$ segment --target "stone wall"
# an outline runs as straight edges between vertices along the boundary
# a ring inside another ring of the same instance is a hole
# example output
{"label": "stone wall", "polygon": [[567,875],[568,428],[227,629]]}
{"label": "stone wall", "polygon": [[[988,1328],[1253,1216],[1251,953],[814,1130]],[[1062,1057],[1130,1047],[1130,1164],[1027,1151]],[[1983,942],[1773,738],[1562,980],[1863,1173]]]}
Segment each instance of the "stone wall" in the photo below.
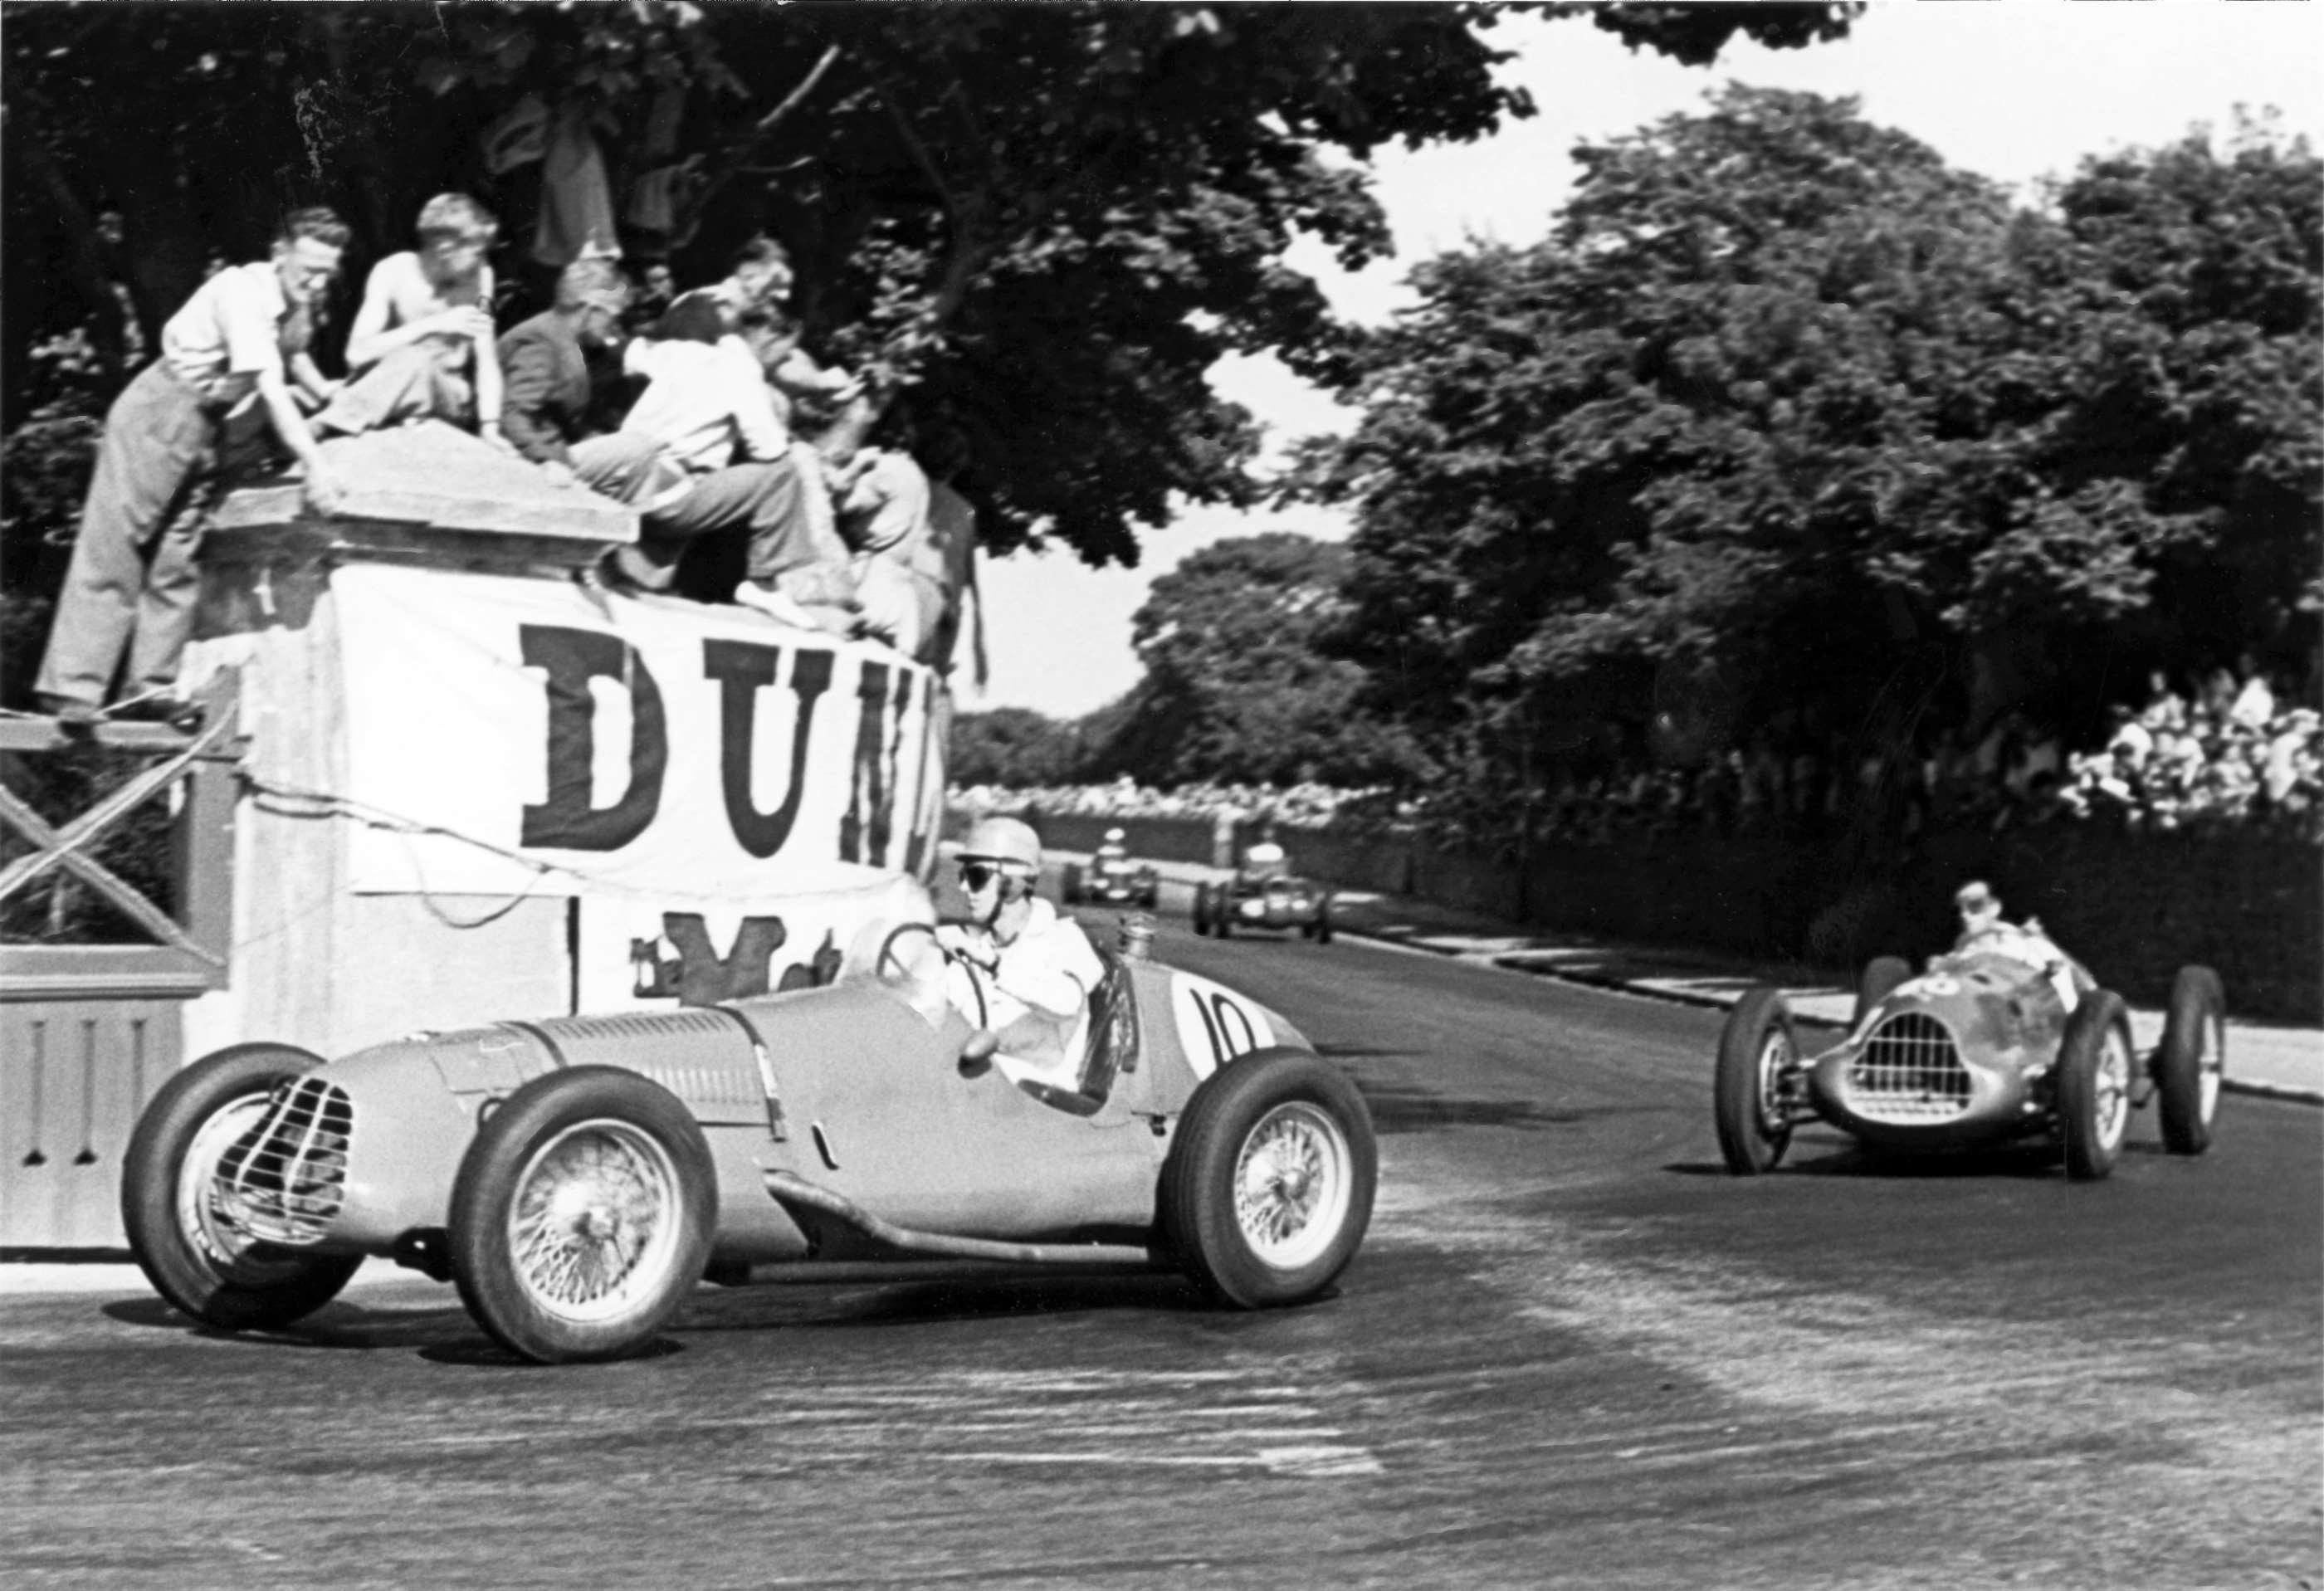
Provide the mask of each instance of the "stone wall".
{"label": "stone wall", "polygon": [[[1709,947],[1802,962],[1845,977],[1875,954],[1927,955],[1950,943],[1950,894],[1966,878],[1982,876],[1997,888],[2012,920],[2036,915],[2058,941],[2135,1004],[2163,1005],[2179,965],[2206,963],[2221,973],[2234,1014],[2260,1020],[2324,1022],[2324,851],[2294,839],[2122,832],[2089,823],[2061,823],[1997,834],[1970,830],[1923,836],[1902,855],[1784,835],[1726,836],[1699,832],[1630,835],[1608,845],[1548,841],[1526,856],[1435,850],[1409,839],[1285,827],[1278,832],[1298,872],[1340,887],[1406,895],[1508,920],[1641,942]],[[1093,850],[1108,827],[1120,827],[1135,857],[1223,866],[1217,831],[1209,820],[1036,814],[1046,843],[1065,850]]]}

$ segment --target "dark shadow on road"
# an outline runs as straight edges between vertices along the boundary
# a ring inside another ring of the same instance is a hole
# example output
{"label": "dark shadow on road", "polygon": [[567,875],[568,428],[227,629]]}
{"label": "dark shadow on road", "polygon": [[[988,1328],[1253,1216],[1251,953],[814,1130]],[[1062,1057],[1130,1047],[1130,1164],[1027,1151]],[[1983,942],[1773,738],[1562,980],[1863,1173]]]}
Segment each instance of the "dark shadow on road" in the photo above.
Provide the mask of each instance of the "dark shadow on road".
{"label": "dark shadow on road", "polygon": [[520,1356],[486,1338],[474,1337],[460,1341],[434,1344],[422,1348],[417,1356],[430,1363],[458,1367],[530,1371],[547,1370],[573,1374],[611,1366],[620,1366],[669,1357],[687,1351],[684,1344],[669,1338],[659,1338],[641,1350],[623,1358],[594,1365],[542,1365]]}
{"label": "dark shadow on road", "polygon": [[1526,1127],[1572,1126],[1618,1115],[1641,1113],[1646,1107],[1591,1108],[1556,1108],[1525,1099],[1444,1097],[1415,1087],[1356,1080],[1371,1111],[1375,1130],[1388,1135],[1469,1126]]}
{"label": "dark shadow on road", "polygon": [[337,1301],[288,1329],[230,1331],[202,1325],[158,1298],[116,1301],[104,1306],[102,1311],[109,1319],[131,1326],[171,1330],[217,1340],[265,1342],[286,1347],[318,1349],[364,1349],[413,1347],[434,1344],[450,1332],[473,1332],[475,1328],[465,1311],[457,1306],[410,1309],[375,1309]]}
{"label": "dark shadow on road", "polygon": [[1123,1311],[1199,1312],[1211,1307],[1206,1298],[1182,1275],[1159,1274],[1149,1276],[1010,1276],[882,1283],[782,1284],[697,1292],[683,1318],[683,1330],[695,1331],[850,1329],[863,1326],[913,1326],[1019,1315]]}

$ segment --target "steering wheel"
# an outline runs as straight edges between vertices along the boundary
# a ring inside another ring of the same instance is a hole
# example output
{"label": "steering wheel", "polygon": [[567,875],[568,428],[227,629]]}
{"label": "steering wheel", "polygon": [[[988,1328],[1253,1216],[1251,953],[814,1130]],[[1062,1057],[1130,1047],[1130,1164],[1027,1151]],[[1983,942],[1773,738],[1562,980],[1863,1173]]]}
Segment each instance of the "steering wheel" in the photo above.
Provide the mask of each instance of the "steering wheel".
{"label": "steering wheel", "polygon": [[977,965],[943,943],[933,924],[914,921],[899,924],[884,939],[875,961],[875,972],[884,979],[888,978],[888,968],[892,960],[899,978],[908,979],[911,971],[895,950],[899,939],[914,933],[927,934],[948,966],[959,966],[977,998],[980,1028],[989,1028],[989,1007]]}

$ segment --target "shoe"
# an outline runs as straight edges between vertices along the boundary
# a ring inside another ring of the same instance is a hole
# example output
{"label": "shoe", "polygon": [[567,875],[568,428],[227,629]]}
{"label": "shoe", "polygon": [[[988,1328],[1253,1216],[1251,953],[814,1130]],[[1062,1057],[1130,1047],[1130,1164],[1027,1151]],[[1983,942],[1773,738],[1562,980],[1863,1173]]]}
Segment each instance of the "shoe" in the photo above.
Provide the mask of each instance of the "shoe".
{"label": "shoe", "polygon": [[842,571],[812,565],[785,571],[775,578],[780,590],[800,604],[825,605],[853,612],[861,612],[861,603],[855,598],[852,580]]}
{"label": "shoe", "polygon": [[60,730],[67,734],[86,734],[93,731],[103,716],[97,705],[80,699],[44,694],[40,699],[41,709],[55,721]]}

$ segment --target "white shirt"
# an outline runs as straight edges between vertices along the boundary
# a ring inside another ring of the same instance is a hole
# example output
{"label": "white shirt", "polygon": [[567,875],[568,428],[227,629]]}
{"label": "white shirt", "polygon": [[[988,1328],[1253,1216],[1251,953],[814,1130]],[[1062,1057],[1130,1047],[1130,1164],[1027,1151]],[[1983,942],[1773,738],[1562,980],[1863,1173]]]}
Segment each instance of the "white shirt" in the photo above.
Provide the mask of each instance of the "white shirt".
{"label": "white shirt", "polygon": [[1036,898],[1023,930],[1004,946],[997,943],[990,930],[975,925],[947,924],[938,932],[946,945],[982,963],[995,963],[995,971],[982,979],[988,1006],[984,1025],[998,1034],[1023,1016],[1035,1013],[1055,1019],[1076,1018],[1105,974],[1103,965],[1077,923],[1060,915],[1048,902]]}
{"label": "white shirt", "polygon": [[273,262],[257,262],[222,270],[205,282],[165,324],[161,336],[162,355],[179,375],[208,398],[227,402],[237,401],[254,391],[261,373],[284,370],[280,343],[282,322],[290,310]]}
{"label": "white shirt", "polygon": [[650,437],[664,445],[688,470],[706,472],[727,467],[738,446],[745,459],[770,460],[783,456],[790,444],[755,357],[739,337],[728,336],[714,345],[685,339],[634,339],[624,352],[624,369],[650,379],[650,384],[622,423],[622,430]]}

